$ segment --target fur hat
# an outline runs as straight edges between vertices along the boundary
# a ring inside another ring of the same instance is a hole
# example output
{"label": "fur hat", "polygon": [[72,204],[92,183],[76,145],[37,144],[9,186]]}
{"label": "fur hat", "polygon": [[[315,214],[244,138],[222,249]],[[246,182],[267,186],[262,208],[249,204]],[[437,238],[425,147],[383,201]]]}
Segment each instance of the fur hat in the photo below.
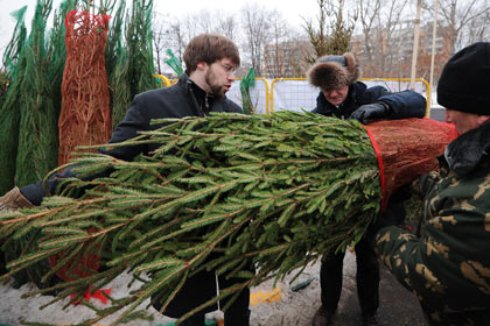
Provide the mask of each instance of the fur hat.
{"label": "fur hat", "polygon": [[446,64],[443,69],[437,88],[437,97],[438,103],[449,109],[481,115],[490,115],[490,43],[486,42],[478,42],[463,49],[454,55]]}
{"label": "fur hat", "polygon": [[312,85],[322,89],[333,90],[356,82],[360,75],[359,67],[356,58],[352,53],[348,52],[343,55],[329,55],[320,57],[314,65],[309,69],[308,74],[309,81]]}

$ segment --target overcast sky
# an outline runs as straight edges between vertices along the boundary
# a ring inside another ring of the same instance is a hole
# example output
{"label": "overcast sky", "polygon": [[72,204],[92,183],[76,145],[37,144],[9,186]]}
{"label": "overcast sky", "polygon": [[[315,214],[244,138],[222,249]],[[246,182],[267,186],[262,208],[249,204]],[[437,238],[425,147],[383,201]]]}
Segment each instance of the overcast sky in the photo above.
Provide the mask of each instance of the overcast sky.
{"label": "overcast sky", "polygon": [[[156,11],[162,14],[167,14],[173,17],[181,18],[187,15],[193,15],[198,13],[203,10],[210,12],[216,10],[226,13],[238,13],[241,8],[247,4],[253,4],[254,0],[169,0],[154,0],[154,7]],[[303,23],[302,17],[307,18],[315,17],[318,10],[317,0],[303,0],[299,1],[277,0],[268,0],[264,1],[255,1],[261,6],[271,10],[275,9],[280,12],[285,19],[293,26],[301,27]],[[14,20],[9,14],[27,4],[28,10],[25,17],[26,24],[29,26],[33,16],[36,0],[0,0],[0,55],[2,55],[5,47],[11,38],[15,24]],[[53,9],[58,8],[62,0],[53,0]],[[128,4],[132,0],[127,0]]]}

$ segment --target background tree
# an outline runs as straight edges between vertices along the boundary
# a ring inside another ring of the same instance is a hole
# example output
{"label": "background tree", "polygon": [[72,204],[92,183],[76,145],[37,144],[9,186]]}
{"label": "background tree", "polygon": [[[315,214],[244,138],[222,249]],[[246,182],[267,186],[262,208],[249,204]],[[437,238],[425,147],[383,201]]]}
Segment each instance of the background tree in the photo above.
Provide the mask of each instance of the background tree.
{"label": "background tree", "polygon": [[242,24],[244,31],[246,48],[253,68],[254,68],[258,76],[262,76],[262,59],[265,45],[267,44],[270,39],[271,24],[270,23],[273,13],[265,8],[255,4],[254,4],[244,6],[241,10],[242,20]]}
{"label": "background tree", "polygon": [[349,16],[344,20],[344,10],[345,0],[337,0],[337,4],[324,0],[317,0],[319,11],[317,19],[318,26],[311,22],[305,20],[305,29],[313,49],[313,53],[307,53],[305,57],[307,62],[312,63],[319,57],[328,54],[340,54],[349,51],[349,45],[357,16],[355,13],[349,20]]}
{"label": "background tree", "polygon": [[216,25],[214,27],[215,32],[226,36],[235,42],[237,41],[237,36],[239,33],[238,29],[239,27],[238,23],[234,16],[230,14],[220,13],[219,13],[216,21]]}
{"label": "background tree", "polygon": [[[485,30],[484,26],[488,26],[488,16],[490,11],[490,2],[487,0],[440,0],[440,12],[442,23],[448,27],[444,32],[444,36],[448,41],[450,54],[454,53],[459,49],[475,41],[480,40],[478,36]],[[472,30],[468,33],[468,29],[473,27],[480,22],[483,22],[483,28],[476,28],[480,33],[476,33]],[[425,2],[423,7],[430,12],[433,12],[433,3],[432,2]],[[467,36],[472,34],[477,37]],[[487,18],[486,22],[484,18]]]}
{"label": "background tree", "polygon": [[270,33],[271,42],[266,46],[264,60],[267,67],[270,67],[269,71],[263,71],[267,76],[272,78],[283,77],[287,64],[288,55],[290,44],[288,44],[288,36],[290,32],[286,20],[282,17],[280,13],[275,10],[271,12]]}
{"label": "background tree", "polygon": [[399,37],[400,33],[405,33],[408,25],[410,29],[409,34],[412,33],[413,27],[411,23],[401,21],[402,15],[408,11],[408,0],[396,0],[392,1],[384,0],[359,0],[357,4],[357,9],[359,16],[359,23],[362,30],[362,49],[365,54],[364,60],[361,60],[364,74],[370,76],[387,76],[387,74],[394,72],[398,74],[408,68],[400,66],[406,64],[405,55],[399,55],[400,43],[404,38]]}

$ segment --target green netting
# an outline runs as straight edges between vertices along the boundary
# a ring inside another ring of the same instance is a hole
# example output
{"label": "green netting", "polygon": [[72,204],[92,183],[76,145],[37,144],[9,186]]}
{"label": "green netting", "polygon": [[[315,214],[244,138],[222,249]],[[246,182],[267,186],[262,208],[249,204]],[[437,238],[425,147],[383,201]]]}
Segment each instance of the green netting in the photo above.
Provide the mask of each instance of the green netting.
{"label": "green netting", "polygon": [[106,51],[106,65],[109,78],[111,97],[111,119],[113,128],[123,119],[131,99],[131,93],[128,76],[128,64],[127,51],[123,43],[123,36],[124,14],[126,2],[122,0],[112,20],[108,36],[108,41]]}
{"label": "green netting", "polygon": [[153,0],[134,0],[130,16],[126,25],[126,46],[128,50],[128,68],[130,88],[132,97],[136,94],[157,87],[156,83],[153,77],[154,70],[153,57],[153,46],[152,42],[153,38],[151,27],[151,20]]}
{"label": "green netting", "polygon": [[77,4],[77,0],[73,0],[67,1],[62,1],[58,10],[56,10],[53,19],[53,28],[49,34],[48,57],[50,64],[48,68],[48,80],[51,84],[50,89],[57,118],[61,109],[61,86],[63,71],[66,60],[66,51],[65,40],[66,30],[64,20],[68,12],[76,8]]}
{"label": "green netting", "polygon": [[[151,16],[153,4],[153,0],[135,0],[131,8],[127,11],[125,22],[123,22],[125,1],[121,2],[118,8],[109,36],[108,46],[112,49],[112,52],[106,52],[106,57],[113,56],[106,61],[114,61],[115,63],[108,71],[111,90],[111,100],[112,122],[114,128],[122,120],[131,101],[135,95],[141,92],[158,87],[158,84],[153,77],[154,70],[153,55],[153,46],[152,42],[153,38],[151,27]],[[122,38],[121,31],[123,23],[125,24],[125,39]]]}
{"label": "green netting", "polygon": [[45,81],[49,71],[50,62],[47,56],[45,37],[47,19],[51,11],[52,5],[52,0],[38,0],[37,2],[31,31],[23,52],[26,64],[24,73],[25,77],[19,86],[17,93],[20,98],[19,104],[20,110],[19,141],[16,161],[15,180],[16,185],[21,186],[36,182],[42,179],[45,174],[57,165],[57,125],[55,109],[52,96],[46,96],[52,93],[50,83]]}
{"label": "green netting", "polygon": [[20,116],[19,105],[20,99],[17,92],[23,79],[24,73],[25,59],[22,54],[26,38],[26,29],[24,21],[24,17],[27,7],[25,6],[11,14],[16,20],[16,24],[13,35],[5,51],[3,60],[7,76],[10,80],[9,88],[2,98],[2,105],[0,109],[0,148],[0,194],[4,193],[14,186],[15,166],[15,160],[17,153],[19,122]]}
{"label": "green netting", "polygon": [[164,61],[176,74],[178,77],[182,76],[184,72],[183,70],[181,61],[175,56],[171,49],[167,49],[166,52],[166,54],[170,57]]}
{"label": "green netting", "polygon": [[244,76],[240,82],[240,88],[242,99],[242,104],[243,110],[245,114],[254,114],[255,112],[255,106],[253,105],[250,93],[250,88],[256,87],[255,86],[255,70],[251,67],[245,76]]}

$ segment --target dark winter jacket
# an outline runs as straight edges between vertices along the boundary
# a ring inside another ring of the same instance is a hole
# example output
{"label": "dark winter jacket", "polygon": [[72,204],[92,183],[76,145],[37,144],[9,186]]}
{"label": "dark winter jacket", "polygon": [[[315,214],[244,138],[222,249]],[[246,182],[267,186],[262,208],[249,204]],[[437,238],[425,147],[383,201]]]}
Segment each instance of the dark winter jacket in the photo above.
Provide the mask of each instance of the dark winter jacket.
{"label": "dark winter jacket", "polygon": [[395,226],[381,228],[376,234],[377,250],[381,258],[396,277],[402,284],[416,294],[429,320],[432,325],[490,325],[490,155],[490,121],[478,128],[465,133],[449,144],[445,155],[449,168],[449,174],[445,177],[435,180],[426,176],[421,179],[420,188],[425,193],[424,214],[425,224],[420,238]]}
{"label": "dark winter jacket", "polygon": [[426,110],[426,101],[423,96],[413,91],[404,91],[395,93],[391,93],[381,86],[376,86],[367,88],[366,84],[358,81],[349,86],[349,92],[345,101],[338,108],[328,102],[321,91],[316,99],[316,107],[312,112],[321,114],[327,116],[333,116],[344,119],[349,118],[354,111],[363,105],[377,102],[381,102],[389,106],[391,115],[385,118],[390,119],[399,119],[415,117],[424,117]]}
{"label": "dark winter jacket", "polygon": [[[187,76],[183,76],[176,85],[168,88],[163,88],[147,91],[140,94],[136,95],[126,114],[125,118],[116,128],[113,133],[109,143],[118,143],[132,138],[138,135],[139,131],[150,130],[158,128],[158,125],[150,125],[151,119],[174,118],[181,118],[189,116],[204,116],[210,112],[242,112],[241,108],[236,104],[227,98],[215,99],[208,97],[208,95],[190,80]],[[115,157],[129,161],[135,158],[138,154],[142,153],[146,154],[157,147],[157,145],[139,145],[141,146],[121,147],[105,152]],[[20,189],[22,193],[32,204],[40,205],[45,193],[42,183],[28,185]],[[48,188],[53,191],[56,184],[56,176],[48,182]],[[61,175],[57,176],[57,178],[73,176],[72,172],[68,170]]]}

